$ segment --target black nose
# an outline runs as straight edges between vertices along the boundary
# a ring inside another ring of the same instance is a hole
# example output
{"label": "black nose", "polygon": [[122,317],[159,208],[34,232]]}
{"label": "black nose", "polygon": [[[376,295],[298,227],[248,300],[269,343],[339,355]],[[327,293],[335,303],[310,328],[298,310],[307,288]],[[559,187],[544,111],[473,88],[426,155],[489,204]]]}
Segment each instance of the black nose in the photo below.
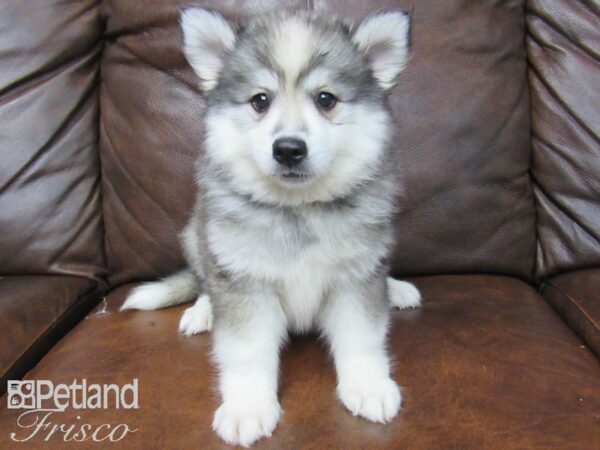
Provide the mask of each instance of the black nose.
{"label": "black nose", "polygon": [[307,155],[307,148],[306,143],[302,140],[294,138],[280,138],[275,141],[273,145],[273,157],[277,162],[290,168],[300,163]]}

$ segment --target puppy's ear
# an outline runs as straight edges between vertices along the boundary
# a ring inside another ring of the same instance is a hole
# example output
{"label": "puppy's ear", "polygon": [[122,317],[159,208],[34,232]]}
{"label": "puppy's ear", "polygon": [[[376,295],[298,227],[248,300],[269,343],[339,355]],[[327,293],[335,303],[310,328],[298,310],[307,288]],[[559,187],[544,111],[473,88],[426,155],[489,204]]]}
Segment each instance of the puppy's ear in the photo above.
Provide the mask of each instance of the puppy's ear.
{"label": "puppy's ear", "polygon": [[182,11],[180,19],[184,42],[183,51],[191,66],[200,79],[202,88],[207,91],[213,88],[217,85],[218,78],[223,66],[224,57],[235,47],[236,33],[234,27],[220,14],[205,9],[192,7]]}
{"label": "puppy's ear", "polygon": [[387,90],[395,84],[395,79],[404,68],[408,59],[410,40],[410,14],[398,11],[381,13],[367,17],[358,25],[353,34],[353,42],[366,56],[370,63],[374,75],[381,87]]}

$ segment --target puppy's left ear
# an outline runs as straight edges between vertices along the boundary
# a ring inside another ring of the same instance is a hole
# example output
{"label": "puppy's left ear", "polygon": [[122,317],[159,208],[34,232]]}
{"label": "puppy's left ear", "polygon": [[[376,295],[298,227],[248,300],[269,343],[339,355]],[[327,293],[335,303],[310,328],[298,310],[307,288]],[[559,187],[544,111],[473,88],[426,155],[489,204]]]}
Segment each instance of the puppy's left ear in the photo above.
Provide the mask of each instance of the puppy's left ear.
{"label": "puppy's left ear", "polygon": [[186,57],[194,70],[201,80],[201,86],[206,92],[216,86],[222,69],[224,60],[228,53],[234,48],[236,40],[236,30],[223,16],[218,13],[201,8],[191,7],[182,11],[180,19],[184,43],[183,49]]}
{"label": "puppy's left ear", "polygon": [[380,13],[366,18],[358,25],[353,34],[353,42],[366,56],[371,65],[374,76],[382,88],[386,90],[392,87],[395,83],[396,78],[406,65],[408,57],[410,42],[410,27],[411,21],[410,14],[398,11]]}

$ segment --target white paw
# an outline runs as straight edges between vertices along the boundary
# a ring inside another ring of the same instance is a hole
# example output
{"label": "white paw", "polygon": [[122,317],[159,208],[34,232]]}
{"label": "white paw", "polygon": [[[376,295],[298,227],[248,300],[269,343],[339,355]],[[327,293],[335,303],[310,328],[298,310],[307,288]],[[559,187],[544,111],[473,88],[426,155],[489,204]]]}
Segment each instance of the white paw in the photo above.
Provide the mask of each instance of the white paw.
{"label": "white paw", "polygon": [[213,430],[227,443],[231,445],[239,445],[247,447],[262,437],[270,437],[276,426],[281,416],[281,409],[277,401],[271,401],[260,404],[256,403],[251,405],[245,404],[229,403],[225,402],[218,408],[215,414],[212,426]]}
{"label": "white paw", "polygon": [[401,406],[401,396],[399,386],[390,378],[383,378],[382,380],[365,382],[353,382],[341,383],[338,387],[338,393],[339,397],[345,406],[355,415],[361,416],[373,422],[386,423],[396,416]]}
{"label": "white paw", "polygon": [[395,307],[400,309],[415,308],[420,306],[422,298],[420,292],[413,284],[388,277],[387,279],[388,285],[388,292],[390,303]]}
{"label": "white paw", "polygon": [[186,309],[180,320],[179,327],[179,332],[187,336],[189,336],[211,330],[213,317],[209,295],[201,295],[197,300],[194,305]]}

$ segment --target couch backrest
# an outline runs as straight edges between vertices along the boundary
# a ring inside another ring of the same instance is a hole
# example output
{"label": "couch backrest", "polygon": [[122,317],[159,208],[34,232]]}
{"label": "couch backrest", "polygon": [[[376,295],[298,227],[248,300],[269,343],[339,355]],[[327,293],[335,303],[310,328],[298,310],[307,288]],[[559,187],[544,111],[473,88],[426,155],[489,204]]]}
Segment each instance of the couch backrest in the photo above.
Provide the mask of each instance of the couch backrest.
{"label": "couch backrest", "polygon": [[[524,6],[522,1],[493,2],[447,0],[395,1],[304,0],[225,2],[215,0],[195,3],[218,10],[234,20],[269,9],[311,7],[325,14],[336,13],[358,19],[376,10],[394,8],[409,9],[414,5],[413,51],[411,60],[390,100],[398,125],[397,148],[404,188],[396,223],[397,246],[392,257],[392,270],[397,275],[458,272],[496,272],[530,278],[533,269],[535,249],[534,207],[528,171],[530,163],[530,115],[524,40]],[[202,127],[203,97],[193,73],[182,56],[178,14],[183,2],[170,0],[105,2],[106,46],[102,64],[100,141],[107,258],[112,285],[164,275],[184,264],[176,235],[186,221],[194,195],[193,162],[202,149]]]}
{"label": "couch backrest", "polygon": [[536,0],[528,2],[527,24],[528,28],[527,46],[530,60],[529,78],[531,87],[533,143],[532,172],[537,210],[538,236],[536,275],[542,278],[561,272],[600,265],[600,8],[597,2],[574,2],[566,0]]}
{"label": "couch backrest", "polygon": [[[526,17],[530,111],[525,66],[523,0],[516,0],[497,5],[479,1],[396,1],[298,0],[223,2],[214,0],[195,3],[220,11],[235,20],[271,9],[306,8],[358,18],[377,10],[414,7],[413,52],[409,67],[394,91],[391,102],[398,124],[399,169],[405,186],[396,223],[398,242],[392,263],[395,275],[447,272],[496,272],[530,278],[535,254],[537,278],[600,264],[600,122],[599,11],[591,5],[560,0],[527,0]],[[106,225],[105,246],[101,205],[98,148],[98,109],[97,91],[103,27],[97,1],[35,0],[0,4],[0,274],[53,273],[100,277],[105,271],[105,247],[113,284],[166,274],[184,264],[176,235],[185,222],[194,194],[192,163],[201,150],[203,99],[195,78],[182,55],[177,13],[189,2],[124,0],[103,3],[107,45],[102,64],[100,135],[101,139],[103,212]],[[534,199],[527,173],[531,169]],[[530,112],[533,148],[530,155]],[[535,199],[537,226],[533,223]]]}
{"label": "couch backrest", "polygon": [[102,26],[97,2],[90,0],[67,2],[55,0],[0,1],[0,275],[42,273],[71,274],[91,277],[102,276],[105,271],[101,209],[98,146],[98,105],[97,92],[99,63],[102,47]]}

